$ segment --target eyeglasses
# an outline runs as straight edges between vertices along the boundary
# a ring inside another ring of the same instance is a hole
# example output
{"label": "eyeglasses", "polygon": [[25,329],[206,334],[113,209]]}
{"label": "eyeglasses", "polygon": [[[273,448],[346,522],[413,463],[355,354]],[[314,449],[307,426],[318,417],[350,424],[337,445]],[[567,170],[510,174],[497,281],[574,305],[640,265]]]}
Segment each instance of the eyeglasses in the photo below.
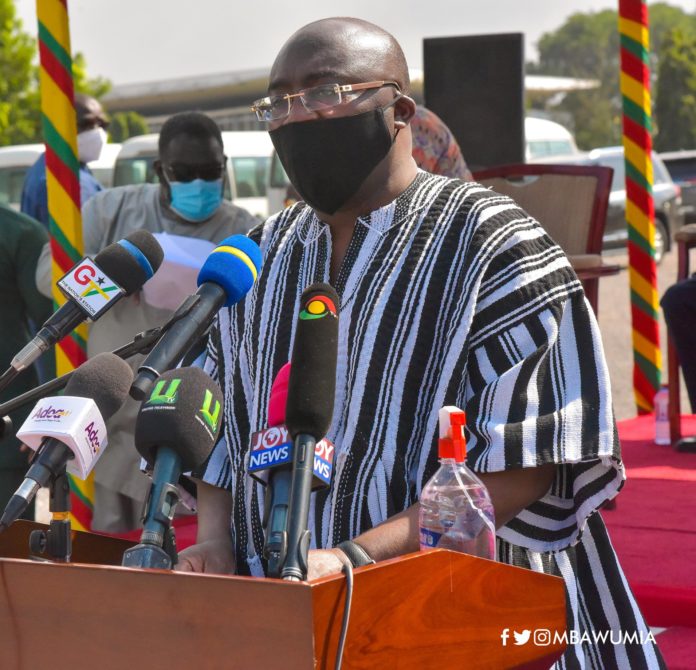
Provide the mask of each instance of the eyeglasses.
{"label": "eyeglasses", "polygon": [[192,165],[176,162],[167,164],[163,164],[162,167],[165,174],[168,179],[175,182],[190,182],[197,178],[207,181],[214,181],[222,178],[225,168],[225,163],[214,163],[203,165]]}
{"label": "eyeglasses", "polygon": [[305,109],[310,112],[323,111],[354,100],[367,90],[381,88],[385,86],[394,86],[399,93],[402,93],[399,84],[393,81],[372,81],[363,83],[347,85],[333,84],[324,84],[302,90],[293,94],[273,95],[255,101],[251,108],[259,121],[270,122],[284,118],[289,115],[293,98],[299,97]]}

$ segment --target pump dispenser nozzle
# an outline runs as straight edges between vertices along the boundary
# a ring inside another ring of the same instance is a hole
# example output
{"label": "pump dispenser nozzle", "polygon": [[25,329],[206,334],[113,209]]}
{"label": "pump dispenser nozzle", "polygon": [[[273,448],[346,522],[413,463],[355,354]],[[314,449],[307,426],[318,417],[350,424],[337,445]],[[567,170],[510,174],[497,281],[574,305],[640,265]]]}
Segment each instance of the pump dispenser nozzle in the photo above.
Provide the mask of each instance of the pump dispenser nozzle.
{"label": "pump dispenser nozzle", "polygon": [[439,419],[440,437],[438,445],[439,459],[448,458],[453,459],[459,463],[464,462],[466,457],[466,440],[464,434],[464,427],[466,423],[466,416],[465,412],[454,406],[444,406],[439,411]]}

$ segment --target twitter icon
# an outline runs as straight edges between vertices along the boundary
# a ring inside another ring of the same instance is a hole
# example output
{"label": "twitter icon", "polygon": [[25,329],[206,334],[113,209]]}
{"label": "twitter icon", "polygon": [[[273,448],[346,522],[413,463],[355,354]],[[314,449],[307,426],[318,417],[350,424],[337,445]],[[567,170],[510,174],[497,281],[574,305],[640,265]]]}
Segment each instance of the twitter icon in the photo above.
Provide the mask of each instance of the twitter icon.
{"label": "twitter icon", "polygon": [[526,629],[519,633],[513,630],[514,642],[515,645],[520,646],[525,644],[529,641],[531,634],[531,630]]}

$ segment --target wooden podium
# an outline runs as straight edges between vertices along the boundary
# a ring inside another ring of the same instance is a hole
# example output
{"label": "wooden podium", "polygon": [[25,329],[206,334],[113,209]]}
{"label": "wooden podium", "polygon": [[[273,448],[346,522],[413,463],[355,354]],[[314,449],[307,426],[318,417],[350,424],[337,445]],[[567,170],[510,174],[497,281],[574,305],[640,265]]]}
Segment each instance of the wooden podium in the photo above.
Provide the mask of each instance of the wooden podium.
{"label": "wooden podium", "polygon": [[[28,560],[28,534],[42,524],[18,521],[0,536],[0,664],[3,670],[69,669],[130,670],[226,669],[255,670],[333,668],[343,612],[346,583],[342,575],[302,584],[278,580],[137,570],[119,567],[123,551],[132,543],[88,533],[75,533],[72,564],[58,564]],[[549,668],[565,649],[563,644],[536,645],[533,638],[516,646],[513,633],[547,628],[552,634],[566,630],[565,586],[559,578],[447,551],[438,550],[407,556],[356,570],[352,607],[343,665],[344,669],[458,669]],[[509,634],[503,645],[503,629]]]}

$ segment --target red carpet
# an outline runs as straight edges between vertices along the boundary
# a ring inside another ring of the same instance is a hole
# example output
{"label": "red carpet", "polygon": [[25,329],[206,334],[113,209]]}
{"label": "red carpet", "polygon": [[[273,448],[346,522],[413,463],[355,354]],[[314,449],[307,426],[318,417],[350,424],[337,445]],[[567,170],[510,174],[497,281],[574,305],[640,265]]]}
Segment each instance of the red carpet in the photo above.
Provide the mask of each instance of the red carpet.
{"label": "red carpet", "polygon": [[[602,512],[626,576],[650,625],[669,628],[656,638],[670,670],[696,668],[696,454],[677,453],[670,447],[658,446],[653,443],[653,416],[644,416],[618,423],[628,480],[617,499],[617,508]],[[696,416],[684,417],[681,428],[685,435],[696,435]]]}

